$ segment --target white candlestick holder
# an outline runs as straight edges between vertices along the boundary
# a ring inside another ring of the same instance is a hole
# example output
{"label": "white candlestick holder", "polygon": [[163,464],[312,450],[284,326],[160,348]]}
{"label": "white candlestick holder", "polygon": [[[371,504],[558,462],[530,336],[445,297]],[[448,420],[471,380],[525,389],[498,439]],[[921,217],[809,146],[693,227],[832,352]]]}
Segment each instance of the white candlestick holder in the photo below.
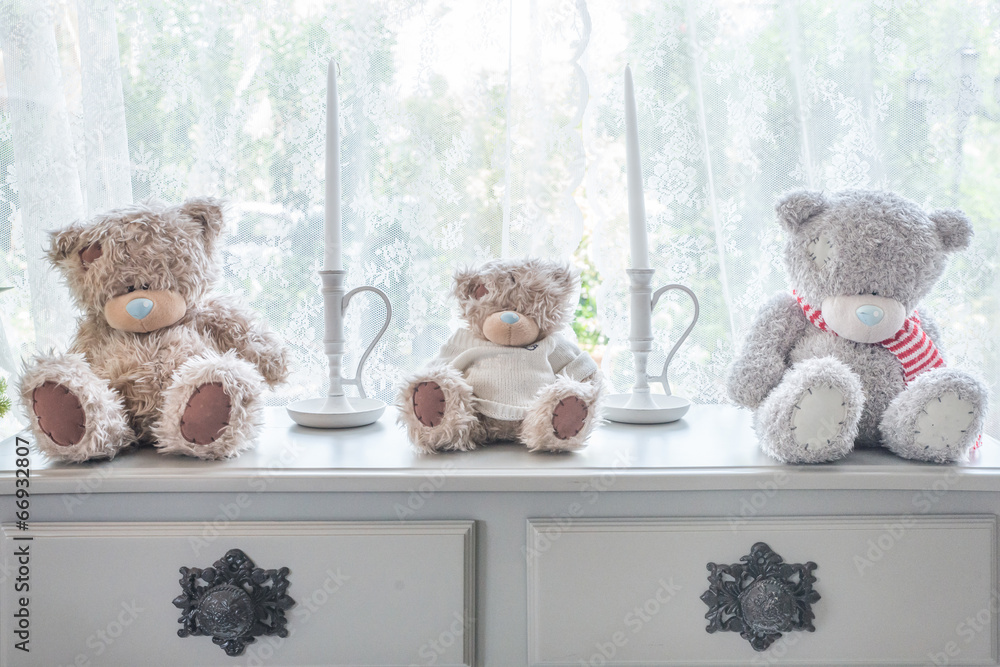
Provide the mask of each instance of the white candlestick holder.
{"label": "white candlestick holder", "polygon": [[[651,285],[655,269],[627,269],[630,282],[630,326],[629,347],[634,357],[635,383],[630,393],[607,396],[603,414],[611,421],[635,424],[652,424],[665,423],[678,420],[687,412],[691,404],[688,399],[672,395],[668,379],[668,367],[676,352],[689,335],[698,320],[700,303],[694,293],[687,287],[677,284],[666,285],[652,292]],[[653,348],[652,313],[661,296],[670,290],[678,290],[687,294],[694,303],[694,315],[689,325],[670,350],[659,375],[650,375],[647,371],[648,357]],[[653,394],[650,389],[650,382],[660,382],[666,394]]]}
{"label": "white candlestick holder", "polygon": [[[373,423],[380,418],[386,407],[386,402],[367,396],[363,383],[363,370],[368,357],[387,329],[391,320],[392,310],[388,297],[383,291],[371,286],[362,286],[345,293],[344,281],[347,271],[339,270],[319,270],[322,283],[321,292],[323,296],[325,325],[324,344],[329,363],[329,389],[327,397],[303,400],[289,404],[286,409],[290,417],[299,425],[316,428],[344,428],[361,426]],[[342,360],[345,350],[344,315],[353,296],[364,291],[372,292],[381,298],[386,307],[386,319],[380,330],[361,356],[353,379],[345,379],[342,374]],[[344,391],[344,385],[355,385],[360,397],[347,397]]]}

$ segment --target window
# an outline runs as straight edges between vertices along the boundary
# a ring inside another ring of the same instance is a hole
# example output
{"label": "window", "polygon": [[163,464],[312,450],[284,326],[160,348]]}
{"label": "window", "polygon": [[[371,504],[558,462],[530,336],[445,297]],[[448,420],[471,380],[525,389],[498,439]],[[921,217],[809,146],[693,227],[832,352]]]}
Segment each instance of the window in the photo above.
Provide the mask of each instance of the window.
{"label": "window", "polygon": [[[963,208],[977,226],[974,247],[954,259],[926,305],[944,325],[948,362],[980,373],[1000,396],[1000,337],[993,328],[1000,315],[1000,141],[1000,9],[985,0],[921,3],[896,0],[656,0],[392,0],[252,2],[14,0],[0,9],[0,36],[5,84],[0,111],[0,280],[17,288],[2,295],[0,370],[10,378],[34,348],[65,347],[74,325],[67,294],[40,256],[47,231],[107,208],[152,196],[173,202],[194,194],[220,195],[231,202],[224,289],[242,294],[284,338],[296,359],[294,380],[267,400],[272,404],[322,393],[326,375],[317,274],[322,258],[324,71],[330,56],[340,61],[345,242],[349,286],[371,284],[389,292],[396,319],[369,363],[368,388],[390,401],[397,378],[431,358],[455,323],[448,290],[453,267],[502,255],[573,256],[588,271],[584,299],[597,310],[586,339],[602,348],[604,369],[620,392],[631,384],[631,357],[627,350],[627,236],[621,72],[628,61],[635,72],[652,258],[657,286],[677,281],[693,288],[702,301],[702,320],[671,366],[673,391],[701,402],[723,402],[723,375],[758,307],[772,292],[790,289],[780,261],[782,234],[772,214],[775,198],[788,188],[890,188],[929,206]],[[658,361],[687,324],[690,307],[679,294],[657,308]],[[349,328],[355,359],[377,328],[377,299],[351,306]],[[1000,407],[995,398],[988,433],[1000,437]]]}

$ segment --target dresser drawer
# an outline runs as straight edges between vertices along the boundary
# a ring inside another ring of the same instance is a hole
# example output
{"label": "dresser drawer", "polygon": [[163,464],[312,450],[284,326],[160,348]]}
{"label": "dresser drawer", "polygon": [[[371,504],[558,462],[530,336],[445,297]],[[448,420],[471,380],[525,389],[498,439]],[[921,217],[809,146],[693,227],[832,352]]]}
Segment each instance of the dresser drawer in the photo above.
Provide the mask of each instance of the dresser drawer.
{"label": "dresser drawer", "polygon": [[[470,665],[474,663],[475,524],[469,521],[436,522],[235,522],[217,530],[200,523],[34,523],[29,534],[4,524],[3,561],[6,575],[0,595],[2,665],[79,665],[287,665],[408,665],[413,664]],[[288,636],[260,636],[241,655],[230,657],[207,636],[178,637],[180,611],[172,601],[182,594],[179,568],[208,568],[232,549],[240,549],[261,569],[289,568],[287,593],[296,603],[286,611]],[[29,653],[16,649],[19,618],[22,597],[27,598]],[[15,591],[19,560],[26,561],[28,590]]]}
{"label": "dresser drawer", "polygon": [[[825,665],[995,665],[996,657],[996,518],[992,514],[930,517],[898,516],[755,520],[612,520],[570,521],[534,520],[528,521],[528,618],[529,662],[533,665],[741,665],[764,664]],[[790,631],[759,653],[737,632],[706,632],[708,606],[700,598],[709,588],[707,563],[735,564],[761,541],[790,564],[816,563],[814,590],[822,597],[811,604],[815,632]]]}

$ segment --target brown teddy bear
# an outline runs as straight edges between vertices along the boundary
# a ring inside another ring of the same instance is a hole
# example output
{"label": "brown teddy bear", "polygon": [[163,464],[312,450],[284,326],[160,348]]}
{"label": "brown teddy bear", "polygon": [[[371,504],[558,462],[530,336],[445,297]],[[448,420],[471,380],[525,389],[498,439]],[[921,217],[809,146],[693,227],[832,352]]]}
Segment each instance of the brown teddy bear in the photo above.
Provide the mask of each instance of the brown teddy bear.
{"label": "brown teddy bear", "polygon": [[405,381],[399,397],[399,422],[406,426],[410,439],[421,451],[470,450],[489,441],[518,440],[532,451],[571,451],[583,447],[596,422],[602,383],[596,363],[558,332],[569,323],[575,308],[572,299],[578,288],[578,274],[565,265],[543,260],[493,260],[476,269],[463,269],[455,273],[453,290],[467,327],[457,330],[425,370]]}
{"label": "brown teddy bear", "polygon": [[286,354],[278,340],[233,301],[209,293],[219,271],[214,250],[224,225],[220,203],[210,198],[189,200],[177,207],[143,203],[110,212],[52,234],[48,257],[62,274],[82,315],[68,354],[40,354],[28,363],[21,378],[20,393],[38,449],[53,459],[73,461],[111,457],[132,443],[153,444],[162,452],[184,454],[205,459],[229,458],[250,447],[259,427],[260,395],[265,381],[271,387],[285,380],[288,372]]}

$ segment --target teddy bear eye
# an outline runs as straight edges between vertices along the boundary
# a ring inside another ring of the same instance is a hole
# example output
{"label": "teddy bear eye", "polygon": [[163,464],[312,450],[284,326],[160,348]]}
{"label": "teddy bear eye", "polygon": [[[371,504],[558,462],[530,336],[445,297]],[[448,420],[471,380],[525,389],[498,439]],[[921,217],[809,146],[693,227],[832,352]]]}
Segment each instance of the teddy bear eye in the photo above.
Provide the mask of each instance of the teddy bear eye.
{"label": "teddy bear eye", "polygon": [[127,293],[131,293],[135,291],[135,287],[133,286],[129,286],[126,291]]}
{"label": "teddy bear eye", "polygon": [[142,290],[147,290],[149,289],[149,285],[147,284],[143,284],[141,287]]}

